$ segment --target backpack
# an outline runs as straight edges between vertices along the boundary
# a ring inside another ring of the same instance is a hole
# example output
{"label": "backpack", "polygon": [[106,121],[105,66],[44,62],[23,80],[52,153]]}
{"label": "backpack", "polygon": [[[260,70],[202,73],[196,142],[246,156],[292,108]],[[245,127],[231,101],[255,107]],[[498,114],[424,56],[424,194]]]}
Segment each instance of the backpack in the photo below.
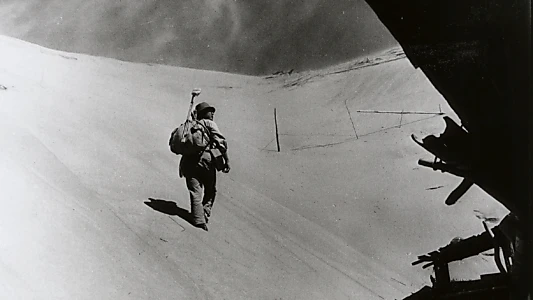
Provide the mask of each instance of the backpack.
{"label": "backpack", "polygon": [[177,128],[172,131],[169,142],[171,152],[177,155],[187,155],[200,153],[210,144],[210,138],[208,132],[209,130],[201,123],[196,120],[187,120]]}

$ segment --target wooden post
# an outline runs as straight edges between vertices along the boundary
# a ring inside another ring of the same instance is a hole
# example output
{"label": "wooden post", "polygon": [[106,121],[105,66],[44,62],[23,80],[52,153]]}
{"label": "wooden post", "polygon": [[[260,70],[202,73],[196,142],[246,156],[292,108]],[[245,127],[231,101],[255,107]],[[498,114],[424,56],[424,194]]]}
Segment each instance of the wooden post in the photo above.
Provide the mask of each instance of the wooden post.
{"label": "wooden post", "polygon": [[354,123],[352,118],[351,113],[348,107],[347,103],[348,99],[346,99],[345,102],[345,106],[348,112],[349,116],[352,126],[353,129],[356,136],[356,139],[358,139],[358,137]]}
{"label": "wooden post", "polygon": [[279,135],[278,131],[277,116],[276,108],[274,108],[274,113],[275,125],[276,135],[277,147],[277,151],[280,152]]}
{"label": "wooden post", "polygon": [[435,278],[436,279],[435,288],[445,288],[449,286],[451,281],[449,271],[449,267],[447,263],[443,264],[438,264],[434,266]]}

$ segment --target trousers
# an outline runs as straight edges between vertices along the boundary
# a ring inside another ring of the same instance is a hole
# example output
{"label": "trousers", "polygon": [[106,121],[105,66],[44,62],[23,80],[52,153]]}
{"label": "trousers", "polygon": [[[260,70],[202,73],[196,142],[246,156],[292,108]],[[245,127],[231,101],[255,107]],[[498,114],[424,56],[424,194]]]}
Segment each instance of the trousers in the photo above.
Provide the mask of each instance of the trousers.
{"label": "trousers", "polygon": [[207,169],[197,166],[185,173],[186,184],[189,192],[191,207],[191,220],[194,225],[198,225],[205,224],[207,221],[204,214],[210,215],[215,199],[217,190],[216,189],[216,169]]}

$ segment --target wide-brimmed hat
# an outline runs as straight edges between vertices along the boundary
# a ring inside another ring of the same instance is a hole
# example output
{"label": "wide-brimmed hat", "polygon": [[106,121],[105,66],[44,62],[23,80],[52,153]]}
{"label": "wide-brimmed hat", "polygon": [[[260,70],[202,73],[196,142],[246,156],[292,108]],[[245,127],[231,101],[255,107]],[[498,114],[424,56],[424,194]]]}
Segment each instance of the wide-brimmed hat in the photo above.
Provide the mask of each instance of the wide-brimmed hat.
{"label": "wide-brimmed hat", "polygon": [[211,106],[207,103],[206,102],[202,102],[197,105],[196,108],[197,113],[200,113],[205,110],[209,110],[214,112],[217,110],[212,106]]}

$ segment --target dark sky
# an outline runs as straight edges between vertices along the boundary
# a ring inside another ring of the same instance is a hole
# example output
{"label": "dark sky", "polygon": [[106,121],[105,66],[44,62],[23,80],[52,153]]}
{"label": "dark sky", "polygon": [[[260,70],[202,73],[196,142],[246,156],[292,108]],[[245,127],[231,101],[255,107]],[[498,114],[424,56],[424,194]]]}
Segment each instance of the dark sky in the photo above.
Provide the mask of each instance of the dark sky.
{"label": "dark sky", "polygon": [[298,71],[322,67],[364,55],[393,46],[396,42],[363,0],[190,0],[0,0],[0,34],[16,37],[48,47],[68,51],[79,52],[140,62],[153,62],[188,67],[249,74],[266,74],[281,70],[294,69]]}

